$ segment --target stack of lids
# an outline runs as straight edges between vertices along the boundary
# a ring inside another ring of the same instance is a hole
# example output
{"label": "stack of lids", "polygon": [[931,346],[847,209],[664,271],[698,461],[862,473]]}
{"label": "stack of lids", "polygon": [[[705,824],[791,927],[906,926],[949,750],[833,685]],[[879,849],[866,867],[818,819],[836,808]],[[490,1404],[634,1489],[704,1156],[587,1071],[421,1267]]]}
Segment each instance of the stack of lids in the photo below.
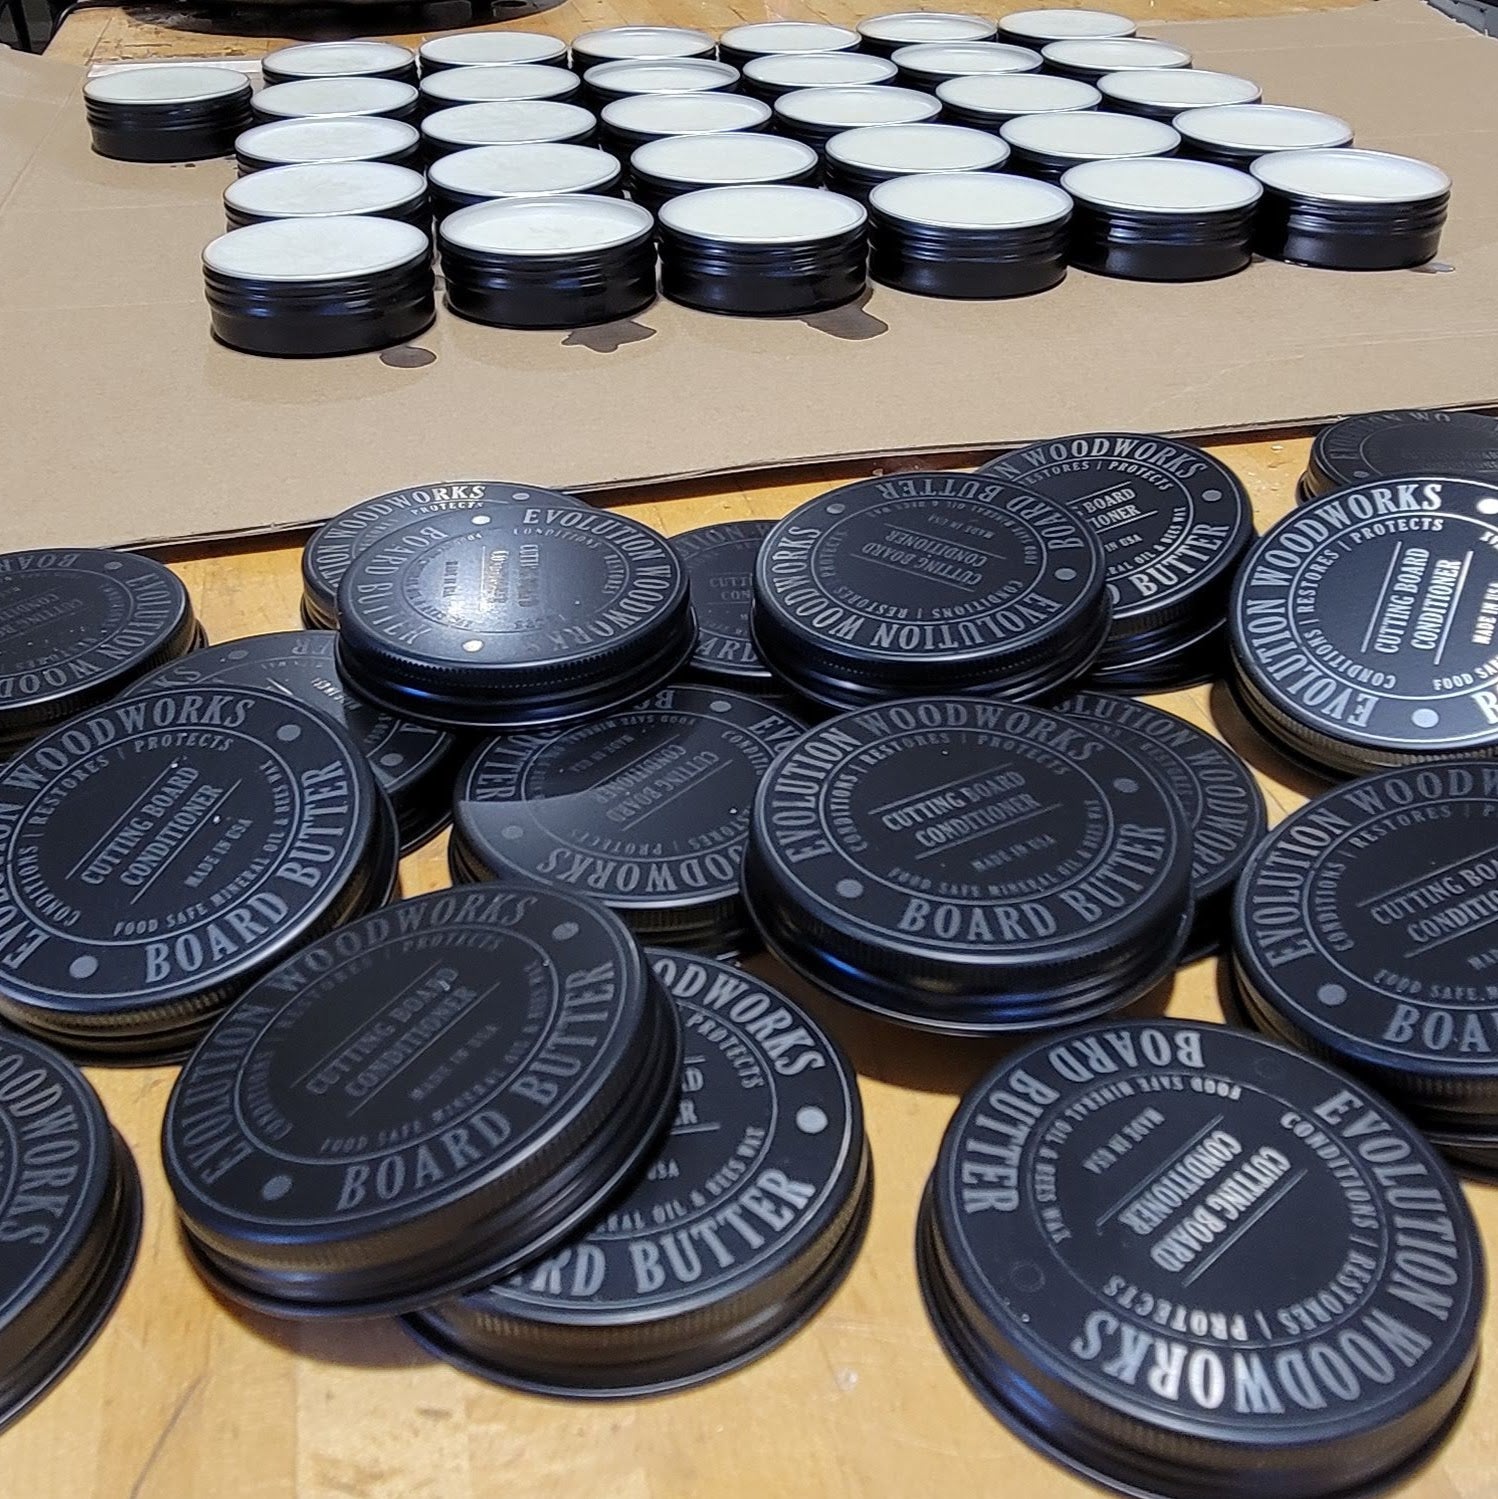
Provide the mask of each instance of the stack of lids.
{"label": "stack of lids", "polygon": [[1479,412],[1438,409],[1398,409],[1352,415],[1323,427],[1313,440],[1306,470],[1298,483],[1297,498],[1302,504],[1340,489],[1421,474],[1437,474],[1498,482],[1498,418]]}
{"label": "stack of lids", "polygon": [[750,621],[755,566],[763,541],[773,528],[773,522],[758,520],[720,522],[673,536],[672,543],[687,570],[693,607],[698,621],[698,638],[689,665],[693,677],[750,691],[769,689],[775,680],[755,650]]}

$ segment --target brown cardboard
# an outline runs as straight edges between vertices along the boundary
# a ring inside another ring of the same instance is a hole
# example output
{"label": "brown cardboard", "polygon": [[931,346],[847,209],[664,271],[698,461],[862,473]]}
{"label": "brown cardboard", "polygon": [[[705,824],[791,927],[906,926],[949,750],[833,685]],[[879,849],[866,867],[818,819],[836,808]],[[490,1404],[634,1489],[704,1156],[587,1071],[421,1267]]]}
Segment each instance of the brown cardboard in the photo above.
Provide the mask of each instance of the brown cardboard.
{"label": "brown cardboard", "polygon": [[945,303],[874,288],[865,307],[786,322],[712,317],[659,302],[630,326],[578,334],[502,332],[443,315],[419,343],[438,357],[424,368],[394,369],[375,356],[316,362],[271,361],[234,353],[210,341],[197,258],[220,227],[219,197],[233,166],[157,167],[108,162],[90,153],[75,69],[0,51],[0,546],[124,543],[274,530],[313,521],[374,492],[444,476],[499,475],[572,490],[861,455],[978,451],[1064,430],[1116,427],[1193,433],[1281,427],[1388,405],[1498,402],[1498,130],[1498,45],[1412,0],[1381,0],[1358,9],[1263,19],[1188,23],[1150,28],[1193,49],[1198,63],[1255,77],[1270,100],[1328,109],[1353,121],[1361,144],[1425,155],[1454,176],[1454,205],[1441,259],[1454,269],[1357,276],[1262,263],[1227,281],[1191,286],[1133,284],[1073,273],[1057,291],[1015,303]]}

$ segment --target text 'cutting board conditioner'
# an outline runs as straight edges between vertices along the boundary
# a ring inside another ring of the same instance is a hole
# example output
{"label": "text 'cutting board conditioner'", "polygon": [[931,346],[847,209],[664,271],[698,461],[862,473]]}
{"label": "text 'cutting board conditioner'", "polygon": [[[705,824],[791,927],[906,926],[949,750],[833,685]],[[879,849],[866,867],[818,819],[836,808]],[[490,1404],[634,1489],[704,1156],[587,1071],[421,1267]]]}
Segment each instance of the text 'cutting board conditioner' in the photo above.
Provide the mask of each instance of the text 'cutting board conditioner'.
{"label": "text 'cutting board conditioner'", "polygon": [[872,1173],[855,1076],[833,1042],[802,1009],[750,975],[720,963],[658,951],[648,953],[655,975],[676,1003],[683,1034],[681,1089],[673,1123],[641,1179],[580,1237],[496,1287],[410,1315],[405,1325],[433,1352],[484,1378],[541,1394],[599,1398],[657,1393],[695,1385],[760,1357],[810,1319],[839,1285],[859,1250],[870,1209]]}

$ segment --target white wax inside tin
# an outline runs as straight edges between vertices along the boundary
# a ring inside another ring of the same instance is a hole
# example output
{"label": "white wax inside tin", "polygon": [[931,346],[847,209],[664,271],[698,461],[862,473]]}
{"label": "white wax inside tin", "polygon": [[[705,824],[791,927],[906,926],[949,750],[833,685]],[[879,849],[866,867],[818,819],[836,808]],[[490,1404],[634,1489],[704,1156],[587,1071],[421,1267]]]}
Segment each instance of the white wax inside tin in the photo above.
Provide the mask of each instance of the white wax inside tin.
{"label": "white wax inside tin", "polygon": [[554,143],[533,143],[479,147],[453,153],[432,163],[427,173],[432,184],[450,191],[494,198],[525,195],[586,192],[613,181],[619,175],[619,165],[613,157],[596,148]]}
{"label": "white wax inside tin", "polygon": [[876,185],[870,195],[871,205],[890,216],[922,224],[961,229],[991,229],[1020,228],[1058,222],[1070,212],[1072,204],[1069,194],[1052,184],[991,172],[939,172],[904,175]]}
{"label": "white wax inside tin", "polygon": [[1201,107],[1242,105],[1257,102],[1261,90],[1252,80],[1232,74],[1185,68],[1131,70],[1102,76],[1097,86],[1106,99],[1181,111]]}
{"label": "white wax inside tin", "polygon": [[236,179],[225,191],[225,203],[246,213],[281,216],[358,215],[378,212],[405,204],[420,196],[425,185],[421,174],[399,165],[369,161],[303,163],[276,167]]}
{"label": "white wax inside tin", "polygon": [[752,23],[733,27],[721,34],[720,45],[745,52],[766,53],[781,53],[848,50],[857,47],[860,40],[856,32],[844,27],[821,23],[788,21]]}
{"label": "white wax inside tin", "polygon": [[845,133],[828,143],[830,159],[870,170],[908,173],[985,171],[1000,167],[1009,157],[1009,148],[1003,141],[984,131],[941,123],[869,127]]}
{"label": "white wax inside tin", "polygon": [[1069,39],[1131,37],[1137,29],[1133,20],[1119,14],[1093,10],[1036,9],[1012,13],[1000,18],[999,27],[1002,34],[1044,42]]}
{"label": "white wax inside tin", "polygon": [[1446,172],[1421,160],[1380,152],[1339,148],[1270,153],[1252,162],[1251,173],[1267,187],[1298,196],[1336,202],[1377,204],[1421,201],[1449,191],[1451,184]]}
{"label": "white wax inside tin", "polygon": [[1042,50],[1046,62],[1103,73],[1133,69],[1183,68],[1191,66],[1191,53],[1168,42],[1132,37],[1127,38],[1063,40],[1047,44]]}
{"label": "white wax inside tin", "polygon": [[986,40],[994,36],[998,27],[995,21],[971,13],[903,12],[872,17],[860,22],[856,28],[862,36],[887,43],[913,44]]}
{"label": "white wax inside tin", "polygon": [[256,96],[256,107],[264,113],[293,117],[306,117],[380,113],[405,107],[416,99],[416,90],[409,84],[392,79],[355,76],[295,80],[266,87]]}
{"label": "white wax inside tin", "polygon": [[519,255],[547,255],[598,251],[626,243],[650,231],[653,221],[649,212],[633,203],[602,197],[580,195],[505,199],[464,208],[444,219],[439,232],[443,242],[475,251]]}
{"label": "white wax inside tin", "polygon": [[640,146],[631,156],[631,165],[638,171],[669,181],[699,184],[704,186],[767,181],[792,176],[814,167],[818,159],[814,150],[800,141],[762,133],[731,132],[708,135],[663,137]]}
{"label": "white wax inside tin", "polygon": [[705,59],[659,59],[638,61],[616,61],[597,64],[584,75],[588,84],[625,94],[700,92],[731,87],[737,80],[737,70],[728,65]]}
{"label": "white wax inside tin", "polygon": [[710,188],[676,197],[662,206],[659,216],[662,225],[696,237],[738,244],[793,244],[835,237],[857,228],[868,217],[862,205],[851,199],[811,187],[763,184]]}
{"label": "white wax inside tin", "polygon": [[305,77],[348,76],[395,71],[409,65],[414,59],[410,50],[402,46],[378,40],[355,40],[344,42],[312,43],[282,48],[268,55],[266,61],[279,73]]}
{"label": "white wax inside tin", "polygon": [[1014,146],[1045,156],[1085,159],[1156,155],[1172,151],[1179,143],[1179,134],[1165,122],[1143,117],[1096,111],[1075,111],[1017,117],[1002,124],[1000,136]]}
{"label": "white wax inside tin", "polygon": [[239,137],[237,145],[258,159],[292,163],[359,159],[400,153],[416,144],[419,138],[416,128],[406,122],[374,117],[315,118],[276,120],[250,128]]}
{"label": "white wax inside tin", "polygon": [[940,112],[940,102],[930,95],[913,89],[874,86],[870,87],[834,87],[797,90],[781,96],[776,102],[776,112],[785,118],[819,125],[852,128],[866,125],[908,123],[932,119]]}
{"label": "white wax inside tin", "polygon": [[1061,186],[1078,199],[1107,208],[1152,213],[1212,213],[1247,208],[1262,197],[1262,187],[1248,174],[1226,166],[1177,158],[1157,157],[1131,160],[1104,160],[1082,163],[1063,174]]}
{"label": "white wax inside tin", "polygon": [[1001,43],[976,42],[964,44],[925,45],[900,48],[892,57],[900,69],[937,77],[1023,73],[1040,70],[1042,60],[1040,55],[1031,49]]}
{"label": "white wax inside tin", "polygon": [[493,145],[571,139],[588,134],[594,125],[593,116],[582,107],[556,101],[537,100],[483,102],[439,110],[427,116],[422,125],[423,132],[431,139],[453,145]]}
{"label": "white wax inside tin", "polygon": [[1025,114],[1093,109],[1100,103],[1102,97],[1098,89],[1085,81],[1040,73],[1000,75],[972,75],[948,79],[937,86],[936,95],[943,103],[975,110],[985,110],[1012,116]]}
{"label": "white wax inside tin", "polygon": [[355,276],[390,270],[428,254],[428,237],[420,230],[396,220],[361,217],[332,217],[324,218],[288,218],[235,230],[212,241],[203,252],[206,266],[220,273],[237,278],[297,282]]}
{"label": "white wax inside tin", "polygon": [[752,129],[768,121],[771,115],[770,107],[761,101],[738,95],[715,92],[702,94],[662,94],[634,95],[607,103],[601,117],[606,123],[619,129],[645,134],[683,134]]}
{"label": "white wax inside tin", "polygon": [[666,58],[704,55],[713,49],[713,38],[708,33],[688,28],[645,26],[622,26],[598,29],[583,33],[573,39],[574,55],[599,59],[630,58]]}
{"label": "white wax inside tin", "polygon": [[85,97],[100,103],[129,104],[173,104],[227,97],[243,92],[250,84],[244,73],[227,67],[168,63],[126,68],[98,75],[87,80],[84,87]]}
{"label": "white wax inside tin", "polygon": [[1280,150],[1340,147],[1353,140],[1352,127],[1343,119],[1317,111],[1280,105],[1249,104],[1234,106],[1205,107],[1184,112],[1176,123],[1184,136],[1195,141],[1245,151],[1267,152]]}
{"label": "white wax inside tin", "polygon": [[521,62],[539,63],[565,55],[566,45],[560,39],[537,33],[513,32],[472,32],[452,34],[427,40],[420,48],[421,59],[453,67],[502,65]]}
{"label": "white wax inside tin", "polygon": [[452,103],[539,100],[560,98],[575,92],[579,85],[576,75],[565,69],[537,64],[518,63],[501,67],[471,67],[450,69],[427,75],[421,86],[424,95],[439,106],[445,101]]}
{"label": "white wax inside tin", "polygon": [[875,85],[885,83],[894,78],[898,70],[890,59],[860,53],[832,52],[799,54],[774,54],[748,59],[743,70],[745,78],[757,83],[776,86],[786,90],[817,87]]}

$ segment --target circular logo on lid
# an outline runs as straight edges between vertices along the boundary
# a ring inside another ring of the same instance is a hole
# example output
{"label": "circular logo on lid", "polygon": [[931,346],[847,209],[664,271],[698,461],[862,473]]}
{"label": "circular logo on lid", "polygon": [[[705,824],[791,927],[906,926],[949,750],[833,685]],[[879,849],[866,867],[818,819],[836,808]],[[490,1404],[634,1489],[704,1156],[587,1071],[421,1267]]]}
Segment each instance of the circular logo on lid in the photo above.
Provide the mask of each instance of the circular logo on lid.
{"label": "circular logo on lid", "polygon": [[1368,413],[1343,419],[1322,429],[1315,438],[1304,486],[1307,498],[1317,498],[1336,489],[1388,478],[1428,473],[1498,481],[1498,418],[1478,412],[1412,409]]}

